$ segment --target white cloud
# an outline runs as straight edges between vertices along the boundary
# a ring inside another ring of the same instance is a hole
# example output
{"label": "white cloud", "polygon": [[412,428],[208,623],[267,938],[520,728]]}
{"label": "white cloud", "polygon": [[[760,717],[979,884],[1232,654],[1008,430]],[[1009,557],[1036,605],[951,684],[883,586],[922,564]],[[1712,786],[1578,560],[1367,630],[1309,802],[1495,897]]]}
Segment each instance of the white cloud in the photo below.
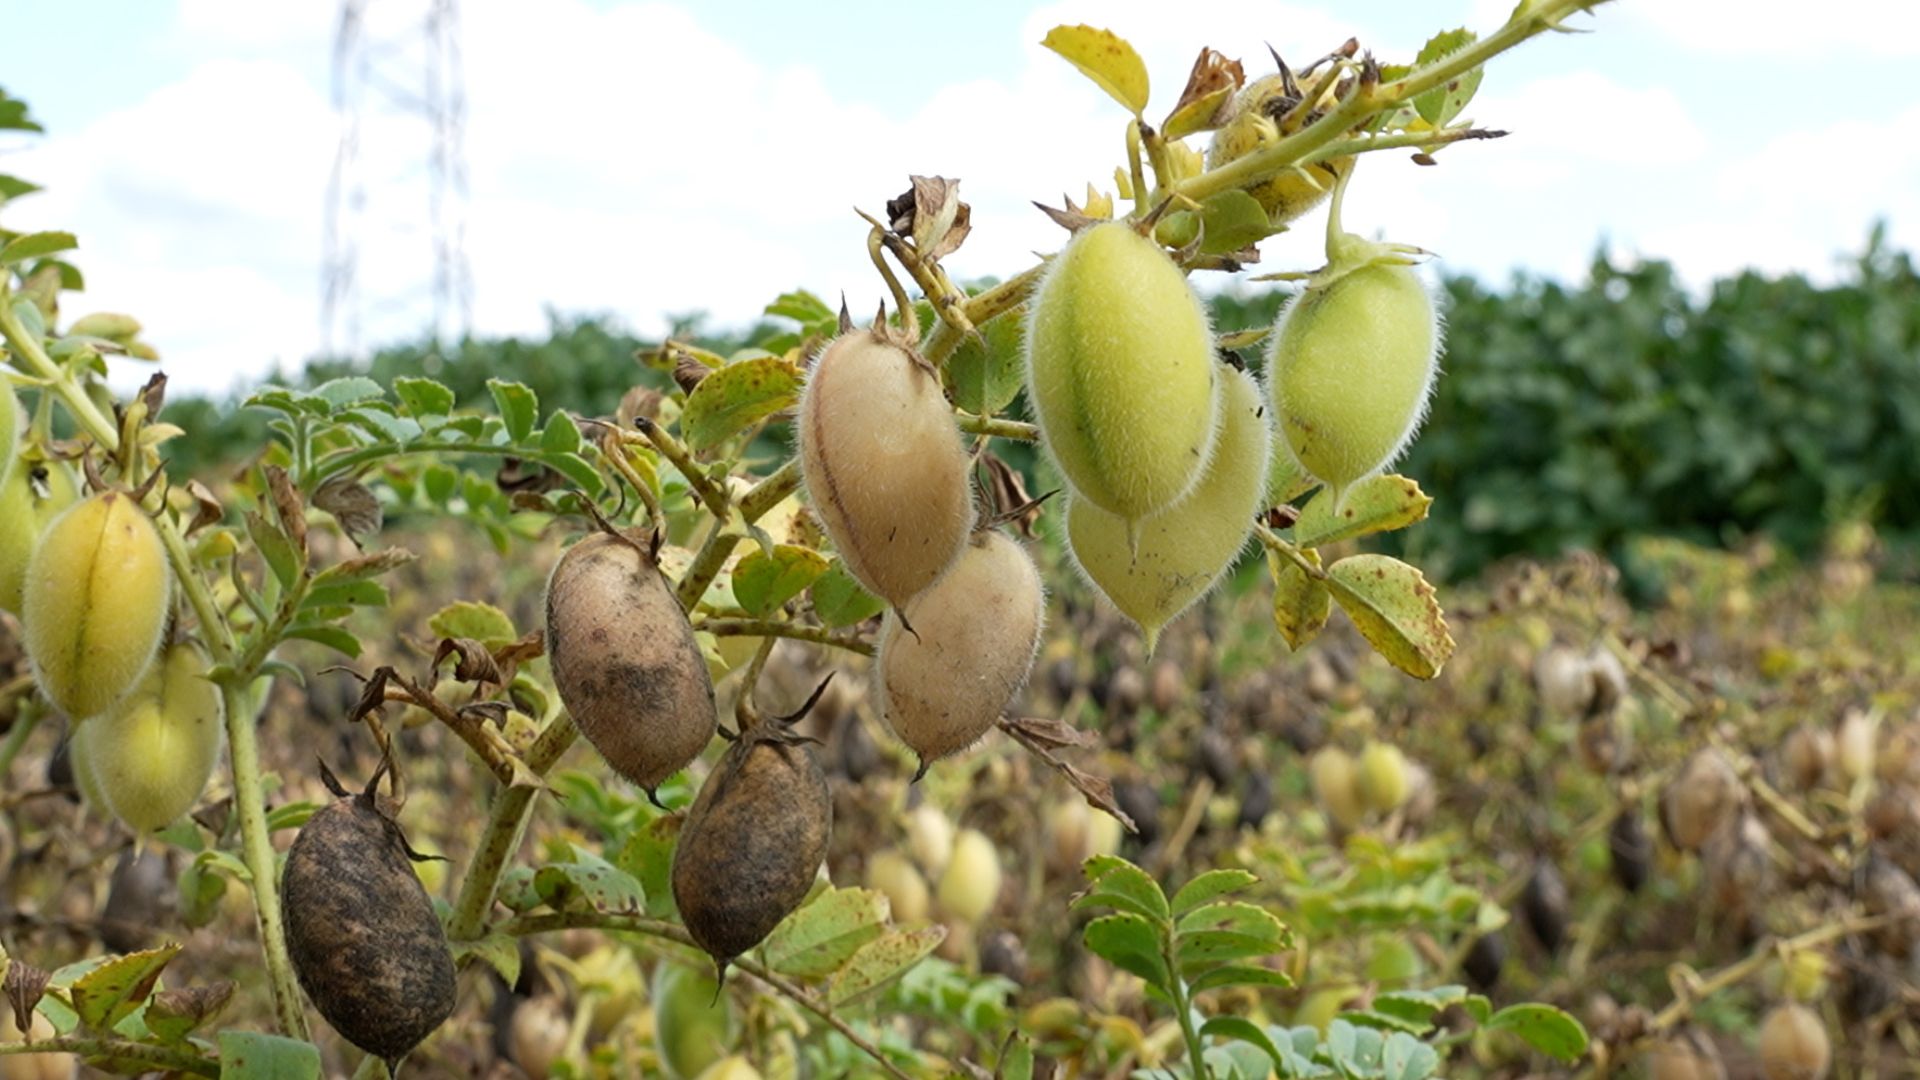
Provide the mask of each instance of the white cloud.
{"label": "white cloud", "polygon": [[1709,211],[1638,232],[1633,238],[1638,250],[1674,260],[1689,280],[1697,283],[1750,266],[1777,273],[1802,270],[1819,279],[1832,280],[1838,261],[1861,250],[1873,214],[1889,217],[1893,244],[1911,249],[1920,241],[1920,105],[1914,105],[1884,121],[1848,119],[1826,126],[1785,132],[1751,152],[1724,163],[1711,173]]}
{"label": "white cloud", "polygon": [[1764,56],[1807,61],[1829,55],[1844,56],[1910,57],[1920,55],[1920,6],[1903,0],[1754,0],[1629,0],[1619,5],[1621,18],[1648,27],[1691,50],[1718,54]]}

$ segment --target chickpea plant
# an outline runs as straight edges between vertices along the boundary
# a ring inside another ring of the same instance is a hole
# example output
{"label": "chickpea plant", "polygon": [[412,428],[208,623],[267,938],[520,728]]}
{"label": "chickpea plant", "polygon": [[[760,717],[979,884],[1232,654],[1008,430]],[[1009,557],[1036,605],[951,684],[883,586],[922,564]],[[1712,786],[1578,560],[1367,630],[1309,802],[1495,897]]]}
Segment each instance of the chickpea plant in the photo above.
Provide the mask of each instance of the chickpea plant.
{"label": "chickpea plant", "polygon": [[[1045,604],[1040,569],[1005,524],[1051,515],[1082,573],[1152,641],[1258,540],[1273,575],[1275,627],[1287,648],[1306,648],[1337,604],[1388,661],[1420,679],[1437,675],[1454,648],[1436,595],[1416,567],[1378,554],[1323,560],[1327,544],[1415,524],[1430,502],[1413,481],[1384,471],[1418,430],[1441,342],[1432,299],[1408,267],[1420,250],[1346,233],[1340,194],[1380,151],[1409,150],[1422,165],[1454,143],[1500,135],[1459,120],[1489,59],[1601,1],[1524,0],[1492,34],[1441,33],[1408,65],[1384,65],[1354,43],[1248,83],[1242,64],[1207,49],[1162,122],[1147,122],[1148,76],[1135,51],[1107,30],[1063,25],[1045,39],[1129,112],[1111,188],[1048,213],[1070,233],[1058,255],[977,292],[954,285],[942,264],[975,227],[955,181],[923,177],[869,222],[866,245],[894,301],[866,327],[802,292],[767,308],[800,324],[774,347],[723,357],[674,340],[641,356],[670,389],[632,395],[617,417],[545,416],[529,388],[494,380],[489,403],[462,402],[431,378],[342,378],[308,389],[264,387],[245,403],[272,415],[273,444],[222,488],[168,472],[164,375],[123,401],[107,391],[105,357],[158,359],[128,315],[68,316],[83,281],[66,232],[0,233],[0,605],[21,615],[34,673],[21,723],[65,713],[94,808],[188,854],[184,917],[204,922],[230,879],[250,890],[275,1032],[211,1031],[232,984],[158,989],[178,945],[44,969],[15,957],[4,984],[22,1028],[36,1012],[56,1033],[38,1045],[114,1069],[235,1078],[319,1075],[305,1000],[366,1056],[363,1076],[396,1066],[454,1010],[454,965],[491,964],[511,983],[521,967],[517,939],[573,927],[631,932],[712,961],[693,996],[718,994],[732,967],[830,1028],[816,1065],[902,1077],[988,1070],[924,1051],[860,1018],[877,994],[910,1011],[964,983],[975,1053],[1009,1078],[1031,1075],[1034,1052],[990,987],[933,964],[902,983],[943,939],[941,926],[895,922],[886,892],[817,884],[834,806],[810,742],[759,709],[756,686],[776,640],[873,657],[885,723],[929,768],[1000,729],[1123,822],[1109,784],[1061,756],[1095,740],[1059,721],[1007,715],[1034,662]],[[1425,1077],[1448,1052],[1431,1019],[1446,1004],[1571,1060],[1585,1044],[1577,1023],[1542,1005],[1496,1013],[1458,988],[1387,995],[1325,1028],[1269,1029],[1211,1008],[1216,991],[1286,985],[1260,958],[1288,947],[1289,930],[1271,910],[1233,895],[1257,883],[1244,869],[1205,872],[1169,898],[1145,870],[1105,854],[1088,862],[1086,943],[1175,1011],[1185,1048],[1154,1075]],[[303,678],[279,650],[301,640],[360,657],[347,617],[389,601],[382,577],[414,556],[380,544],[383,499],[461,509],[505,549],[549,526],[581,534],[551,573],[544,628],[515,627],[486,604],[455,605],[432,621],[438,645],[421,677],[375,667],[349,716],[382,752],[381,771],[330,805],[268,808],[256,728],[268,682]],[[389,702],[420,710],[455,733],[496,783],[487,818],[449,906],[437,914],[413,873],[405,826],[405,761],[382,712]],[[1324,266],[1271,276],[1305,284],[1268,337],[1263,385],[1236,358],[1264,335],[1215,336],[1192,277],[1240,271],[1297,217],[1331,197]],[[1316,760],[1315,781],[1353,786],[1354,815],[1405,799],[1398,757],[1371,749],[1357,765]],[[517,859],[527,821],[548,790],[600,822],[603,848],[554,840],[528,865]],[[1066,481],[1058,505],[1031,499],[991,450],[996,439],[1037,443]],[[1000,874],[991,840],[967,831],[952,857],[995,865],[940,879],[941,904],[978,911],[976,877]],[[580,734],[650,803],[551,770]],[[231,826],[189,818],[223,733],[232,776]],[[797,453],[770,466],[748,458],[756,437],[795,416]],[[473,468],[506,459],[548,481],[510,494]],[[744,667],[733,717],[717,717],[713,677]],[[719,734],[732,743],[696,789],[680,777]],[[330,560],[314,529],[338,529],[359,553]],[[0,96],[0,126],[37,131],[20,103]],[[514,1038],[581,1049],[548,1021]],[[697,965],[663,968],[655,982],[696,984]],[[1035,423],[1003,415],[1024,389]],[[31,193],[32,184],[0,176],[0,197]],[[289,853],[276,856],[275,831],[299,830]]]}

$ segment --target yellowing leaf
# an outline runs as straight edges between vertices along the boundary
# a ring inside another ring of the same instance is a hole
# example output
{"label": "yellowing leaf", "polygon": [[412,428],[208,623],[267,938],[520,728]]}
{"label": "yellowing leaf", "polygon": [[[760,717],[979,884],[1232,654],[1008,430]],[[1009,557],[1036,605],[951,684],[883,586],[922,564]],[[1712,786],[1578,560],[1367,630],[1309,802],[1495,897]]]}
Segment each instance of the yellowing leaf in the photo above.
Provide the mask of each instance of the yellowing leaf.
{"label": "yellowing leaf", "polygon": [[827,996],[832,1005],[839,1006],[896,978],[931,953],[946,936],[946,927],[936,925],[914,930],[892,930],[860,947],[828,980]]}
{"label": "yellowing leaf", "polygon": [[702,379],[688,398],[681,420],[681,429],[689,446],[696,451],[708,449],[759,421],[797,403],[802,380],[798,366],[781,357],[760,356],[731,363]]}
{"label": "yellowing leaf", "polygon": [[[1273,614],[1276,628],[1291,650],[1299,650],[1317,637],[1328,619],[1331,608],[1331,595],[1326,585],[1312,578],[1291,560],[1270,550],[1267,555],[1270,571],[1275,583]],[[1308,549],[1303,552],[1317,567],[1320,563],[1318,552]]]}
{"label": "yellowing leaf", "polygon": [[1137,116],[1143,113],[1149,97],[1149,79],[1144,62],[1130,44],[1110,31],[1082,24],[1075,26],[1057,26],[1046,35],[1042,44],[1075,65],[1079,70]]}
{"label": "yellowing leaf", "polygon": [[763,944],[763,959],[774,971],[806,978],[822,978],[835,972],[862,947],[886,931],[890,912],[885,894],[862,888],[831,888],[781,922]]}
{"label": "yellowing leaf", "polygon": [[1456,647],[1433,589],[1417,568],[1384,555],[1366,554],[1343,559],[1329,568],[1328,588],[1370,644],[1398,668],[1420,679],[1436,677]]}
{"label": "yellowing leaf", "polygon": [[1424,519],[1432,501],[1413,480],[1393,473],[1368,478],[1349,489],[1339,510],[1335,512],[1332,494],[1324,489],[1305,505],[1293,532],[1295,542],[1304,547],[1316,547],[1359,536],[1400,529]]}

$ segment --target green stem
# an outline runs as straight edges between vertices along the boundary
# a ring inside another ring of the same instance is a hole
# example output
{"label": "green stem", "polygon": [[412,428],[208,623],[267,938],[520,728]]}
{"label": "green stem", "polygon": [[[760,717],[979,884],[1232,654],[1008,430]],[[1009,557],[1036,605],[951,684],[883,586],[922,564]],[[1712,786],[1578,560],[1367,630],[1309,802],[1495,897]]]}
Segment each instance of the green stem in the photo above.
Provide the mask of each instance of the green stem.
{"label": "green stem", "polygon": [[1440,131],[1410,132],[1349,138],[1334,141],[1307,155],[1299,164],[1303,166],[1362,153],[1401,148],[1430,149],[1462,141],[1500,137],[1501,133],[1472,128],[1459,128]]}
{"label": "green stem", "polygon": [[295,1039],[308,1039],[307,1022],[284,934],[276,859],[266,815],[255,715],[243,682],[231,681],[222,686],[234,792],[234,806],[240,825],[243,858],[251,877],[257,928],[266,963],[276,1018],[282,1033]]}
{"label": "green stem", "polygon": [[[691,612],[713,581],[738,543],[747,538],[744,529],[735,530],[716,521],[716,527],[696,554],[694,561],[676,589],[676,596],[684,610]],[[799,461],[796,456],[751,488],[737,500],[735,507],[743,525],[751,525],[799,488],[802,480]]]}
{"label": "green stem", "polygon": [[[1036,286],[1045,267],[1041,264],[1031,267],[1012,278],[968,298],[963,306],[967,321],[976,328],[1018,306],[1026,300]],[[950,322],[942,321],[928,336],[921,350],[923,358],[936,367],[942,366],[964,339],[964,335]]]}
{"label": "green stem", "polygon": [[[528,786],[507,786],[496,796],[486,828],[469,864],[446,931],[453,941],[471,941],[482,936],[501,876],[521,842],[536,789]],[[569,713],[563,711],[551,720],[526,753],[525,764],[532,773],[543,777],[577,740],[579,732]]]}
{"label": "green stem", "polygon": [[[29,698],[24,700],[4,743],[0,745],[0,783],[4,783],[14,761],[31,735],[47,714],[46,710],[40,707],[38,703]],[[29,681],[28,690],[33,685]]]}
{"label": "green stem", "polygon": [[1324,582],[1328,576],[1324,568],[1307,557],[1302,549],[1280,537],[1263,524],[1256,524],[1254,534],[1268,549],[1286,558],[1290,561],[1311,579]]}
{"label": "green stem", "polygon": [[15,1055],[68,1053],[87,1058],[106,1058],[137,1062],[158,1070],[202,1076],[217,1079],[221,1074],[220,1064],[192,1052],[114,1038],[94,1038],[65,1036],[28,1043],[0,1044],[0,1057]]}
{"label": "green stem", "polygon": [[692,564],[676,589],[676,596],[684,611],[692,612],[739,543],[746,538],[744,533],[725,527],[723,523],[716,521],[713,530],[696,554]]}
{"label": "green stem", "polygon": [[[507,923],[502,930],[516,937],[576,928],[638,933],[673,941],[694,948],[699,947],[684,928],[674,923],[634,916],[607,915],[594,912],[567,912],[563,913],[523,916]],[[730,966],[745,971],[824,1021],[875,1061],[888,1075],[900,1080],[914,1080],[911,1076],[892,1063],[877,1046],[863,1036],[812,993],[772,971],[759,962],[744,956],[731,961]]]}
{"label": "green stem", "polygon": [[667,458],[686,479],[701,502],[716,519],[723,521],[728,517],[728,504],[726,495],[714,486],[705,473],[693,459],[687,448],[657,423],[643,416],[635,421],[637,430],[659,453]]}
{"label": "green stem", "polygon": [[956,420],[961,431],[971,434],[992,436],[1026,442],[1039,442],[1040,432],[1036,425],[1024,422],[962,413]]}
{"label": "green stem", "polygon": [[74,417],[77,423],[109,453],[117,451],[119,444],[118,430],[112,418],[102,413],[68,371],[46,355],[37,336],[29,334],[12,311],[12,292],[0,280],[0,333],[30,373],[41,378]]}
{"label": "green stem", "polygon": [[1180,1027],[1189,1054],[1191,1073],[1194,1080],[1210,1080],[1204,1060],[1204,1045],[1197,1029],[1193,1023],[1193,1009],[1185,981],[1178,976],[1177,958],[1173,953],[1170,934],[1165,955],[1170,971],[1174,972],[1171,987]]}
{"label": "green stem", "polygon": [[787,460],[781,467],[753,486],[738,500],[738,509],[743,520],[748,523],[756,522],[780,502],[799,489],[802,478],[798,456]]}
{"label": "green stem", "polygon": [[730,636],[751,636],[784,638],[829,646],[868,656],[874,655],[874,646],[855,635],[835,634],[830,628],[806,626],[780,620],[748,618],[713,618],[694,622],[694,629],[707,631],[721,637]]}

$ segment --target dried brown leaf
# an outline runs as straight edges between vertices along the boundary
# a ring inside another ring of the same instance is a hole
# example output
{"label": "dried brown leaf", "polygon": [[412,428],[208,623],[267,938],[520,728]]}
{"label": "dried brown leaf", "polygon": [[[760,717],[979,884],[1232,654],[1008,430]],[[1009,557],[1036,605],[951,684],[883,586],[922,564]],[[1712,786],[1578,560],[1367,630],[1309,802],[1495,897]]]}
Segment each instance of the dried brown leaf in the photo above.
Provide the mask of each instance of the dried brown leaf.
{"label": "dried brown leaf", "polygon": [[284,531],[304,564],[308,550],[304,501],[285,470],[278,465],[268,464],[262,467],[268,484],[268,496]]}
{"label": "dried brown leaf", "polygon": [[357,549],[362,549],[361,537],[378,532],[384,523],[383,511],[377,498],[366,486],[346,476],[335,476],[324,482],[314,493],[313,502],[316,507],[333,515]]}
{"label": "dried brown leaf", "polygon": [[491,652],[479,641],[467,638],[443,638],[435,652],[431,666],[435,671],[449,655],[457,656],[458,660],[454,673],[456,679],[463,682],[484,682],[502,685],[501,672]]}
{"label": "dried brown leaf", "polygon": [[557,472],[537,463],[531,463],[516,457],[509,457],[504,459],[496,475],[496,483],[500,490],[512,494],[526,491],[542,493],[552,491],[565,486],[564,478]]}
{"label": "dried brown leaf", "polygon": [[164,406],[166,397],[167,376],[162,372],[156,372],[140,390],[139,399],[145,404],[148,418],[157,417]]}
{"label": "dried brown leaf", "polygon": [[22,1032],[30,1032],[33,1013],[50,982],[51,972],[17,959],[12,959],[7,968],[3,989],[12,1009],[16,1028]]}
{"label": "dried brown leaf", "polygon": [[189,536],[203,528],[219,522],[224,516],[224,507],[220,501],[204,483],[196,479],[187,482],[186,491],[195,502],[195,514],[186,531]]}

